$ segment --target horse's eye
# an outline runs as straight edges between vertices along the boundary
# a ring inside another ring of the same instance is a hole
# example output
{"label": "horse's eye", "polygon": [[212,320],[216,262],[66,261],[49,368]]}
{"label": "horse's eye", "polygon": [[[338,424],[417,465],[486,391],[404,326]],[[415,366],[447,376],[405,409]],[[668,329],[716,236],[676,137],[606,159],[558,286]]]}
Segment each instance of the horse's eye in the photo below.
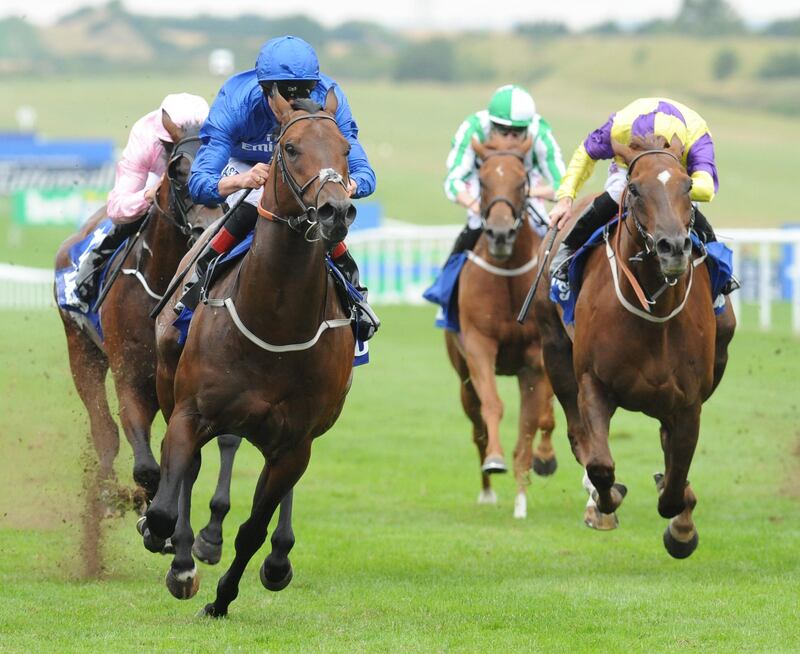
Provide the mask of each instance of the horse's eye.
{"label": "horse's eye", "polygon": [[637,197],[637,199],[640,195],[639,191],[636,185],[632,183],[628,185],[628,191],[633,197]]}
{"label": "horse's eye", "polygon": [[693,180],[691,178],[687,181],[685,191],[688,195],[690,193],[693,187]]}
{"label": "horse's eye", "polygon": [[298,153],[297,149],[290,143],[287,143],[284,148],[286,153],[291,156],[296,156]]}
{"label": "horse's eye", "polygon": [[349,147],[346,149],[345,156],[348,158],[351,152],[351,147]]}

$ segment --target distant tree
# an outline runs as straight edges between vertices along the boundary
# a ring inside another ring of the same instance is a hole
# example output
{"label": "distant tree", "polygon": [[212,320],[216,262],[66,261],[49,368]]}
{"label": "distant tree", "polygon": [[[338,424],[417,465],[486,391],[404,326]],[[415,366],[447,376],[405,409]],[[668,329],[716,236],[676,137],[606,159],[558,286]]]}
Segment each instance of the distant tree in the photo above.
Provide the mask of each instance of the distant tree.
{"label": "distant tree", "polygon": [[42,56],[45,50],[41,43],[36,27],[18,17],[10,17],[0,21],[0,59],[29,59]]}
{"label": "distant tree", "polygon": [[758,76],[765,79],[780,78],[793,78],[800,77],[800,52],[796,51],[786,51],[779,53],[775,53],[768,58],[758,72]]}
{"label": "distant tree", "polygon": [[798,18],[774,21],[766,26],[762,31],[762,33],[768,36],[791,37],[795,37],[800,36],[800,16]]}
{"label": "distant tree", "polygon": [[730,77],[739,69],[740,63],[740,59],[734,50],[729,48],[722,48],[715,55],[712,64],[712,71],[714,79],[719,80],[724,80]]}
{"label": "distant tree", "polygon": [[399,81],[416,80],[430,80],[447,82],[455,80],[456,74],[456,60],[454,46],[450,41],[442,38],[437,38],[426,41],[411,43],[404,47],[398,54],[395,61],[393,72],[393,77]]}
{"label": "distant tree", "polygon": [[333,40],[364,44],[374,43],[378,43],[389,46],[395,45],[402,40],[399,36],[381,25],[372,22],[364,21],[347,21],[334,28],[329,31],[329,37]]}
{"label": "distant tree", "polygon": [[586,34],[606,35],[618,35],[624,32],[620,25],[615,21],[607,21],[589,27],[585,31]]}
{"label": "distant tree", "polygon": [[648,21],[637,26],[634,31],[637,34],[643,34],[647,35],[654,34],[663,34],[673,32],[673,22],[662,19],[653,19],[655,20]]}
{"label": "distant tree", "polygon": [[568,35],[569,31],[567,27],[564,23],[549,21],[540,21],[538,22],[520,23],[515,26],[514,31],[519,35],[534,39],[543,39],[563,37]]}
{"label": "distant tree", "polygon": [[745,27],[741,18],[726,0],[683,0],[683,4],[673,23],[673,31],[680,33],[698,36],[715,36],[745,33]]}

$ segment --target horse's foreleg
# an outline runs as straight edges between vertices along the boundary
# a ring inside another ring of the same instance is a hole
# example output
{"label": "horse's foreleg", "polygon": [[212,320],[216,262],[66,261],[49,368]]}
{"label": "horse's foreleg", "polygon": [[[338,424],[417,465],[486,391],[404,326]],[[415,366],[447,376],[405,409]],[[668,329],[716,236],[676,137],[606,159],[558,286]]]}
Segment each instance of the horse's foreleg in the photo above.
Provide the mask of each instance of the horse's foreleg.
{"label": "horse's foreleg", "polygon": [[178,599],[189,599],[194,596],[199,588],[199,579],[194,561],[192,557],[192,544],[195,538],[190,524],[191,512],[191,499],[192,489],[198,475],[201,464],[201,455],[199,450],[193,458],[184,475],[181,485],[178,504],[178,518],[171,541],[175,551],[175,555],[166,576],[166,585],[171,594]]}
{"label": "horse's foreleg", "polygon": [[548,377],[545,373],[539,383],[541,400],[539,404],[540,408],[539,423],[540,439],[534,451],[532,468],[536,474],[542,476],[552,475],[557,470],[557,459],[552,444],[552,433],[555,427],[553,405],[553,390]]}
{"label": "horse's foreleg", "polygon": [[670,421],[662,423],[661,439],[665,457],[665,472],[662,489],[659,496],[658,507],[659,514],[666,518],[672,518],[686,509],[685,490],[689,471],[698,439],[701,408],[699,404],[676,412]]}
{"label": "horse's foreleg", "polygon": [[185,472],[199,447],[197,416],[177,407],[170,420],[162,446],[161,465],[161,475],[156,494],[146,513],[146,526],[155,537],[165,539],[173,534],[178,515],[178,496]]}
{"label": "horse's foreleg", "polygon": [[626,490],[621,484],[615,484],[615,465],[608,445],[610,421],[616,407],[613,401],[598,380],[588,372],[580,376],[578,401],[581,415],[587,434],[584,465],[588,479],[594,489],[590,493],[590,500],[594,500],[600,513],[608,515],[614,513],[624,497]]}
{"label": "horse's foreleg", "polygon": [[265,560],[260,571],[260,578],[263,585],[269,590],[277,592],[284,589],[291,582],[293,571],[288,556],[295,543],[295,539],[292,527],[293,489],[290,489],[281,501],[278,524],[271,537],[272,550]]}
{"label": "horse's foreleg", "polygon": [[199,560],[212,565],[218,563],[221,557],[223,540],[222,523],[230,508],[230,489],[234,457],[241,443],[241,438],[229,434],[218,436],[217,441],[220,452],[220,467],[218,480],[215,492],[210,502],[211,513],[209,522],[198,534],[193,547],[193,552]]}
{"label": "horse's foreleg", "polygon": [[[480,401],[469,378],[461,382],[460,394],[462,406],[472,425],[473,441],[477,449],[479,457],[479,465],[482,465],[486,457],[486,451],[488,443],[487,429],[482,417],[480,407]],[[490,476],[487,472],[481,471],[481,481],[482,487],[478,497],[478,504],[497,504],[497,497],[491,486]]]}
{"label": "horse's foreleg", "polygon": [[134,458],[133,477],[135,482],[144,489],[148,501],[152,500],[157,489],[160,473],[159,466],[154,457],[150,444],[152,422],[158,410],[158,402],[151,382],[134,383],[125,378],[125,374],[123,370],[115,378],[117,395],[119,402],[119,413],[124,432],[132,448]]}
{"label": "horse's foreleg", "polygon": [[541,384],[543,376],[541,369],[526,366],[519,371],[517,376],[520,395],[520,406],[518,440],[514,452],[514,472],[517,485],[517,493],[514,506],[514,518],[527,518],[527,504],[526,491],[530,483],[530,472],[533,458],[532,443],[538,427],[542,399]]}
{"label": "horse's foreleg", "polygon": [[215,601],[205,606],[203,614],[213,617],[219,617],[227,614],[229,604],[237,597],[239,582],[248,562],[263,543],[266,538],[268,524],[279,503],[294,486],[302,475],[309,462],[311,447],[311,438],[306,438],[295,448],[286,452],[270,466],[265,465],[259,479],[250,516],[241,526],[235,540],[235,556],[229,568],[219,581]]}
{"label": "horse's foreleg", "polygon": [[499,428],[504,408],[497,390],[495,375],[495,367],[498,348],[498,343],[474,331],[464,335],[464,341],[467,365],[470,373],[470,381],[479,400],[481,417],[486,426],[487,434],[486,455],[482,464],[482,471],[489,474],[507,472],[499,434]]}

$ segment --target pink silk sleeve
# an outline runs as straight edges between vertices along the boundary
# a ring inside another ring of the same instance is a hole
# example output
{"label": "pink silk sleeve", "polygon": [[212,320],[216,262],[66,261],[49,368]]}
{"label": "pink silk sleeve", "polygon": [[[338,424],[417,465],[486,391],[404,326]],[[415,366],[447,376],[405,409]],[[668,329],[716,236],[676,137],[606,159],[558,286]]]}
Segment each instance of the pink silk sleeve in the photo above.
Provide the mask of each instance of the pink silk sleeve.
{"label": "pink silk sleeve", "polygon": [[108,197],[107,204],[107,213],[114,223],[129,223],[144,214],[150,203],[144,198],[145,186],[153,157],[153,145],[147,142],[155,139],[142,138],[146,127],[144,121],[138,121],[133,127],[127,144],[117,165],[116,170],[115,184]]}

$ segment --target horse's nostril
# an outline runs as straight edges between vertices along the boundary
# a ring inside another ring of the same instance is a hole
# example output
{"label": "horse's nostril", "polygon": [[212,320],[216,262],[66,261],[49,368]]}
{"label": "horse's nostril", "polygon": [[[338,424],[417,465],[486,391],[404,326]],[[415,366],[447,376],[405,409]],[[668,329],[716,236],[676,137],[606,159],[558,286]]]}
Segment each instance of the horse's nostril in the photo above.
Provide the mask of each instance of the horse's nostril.
{"label": "horse's nostril", "polygon": [[663,238],[658,240],[656,247],[659,254],[664,255],[669,255],[672,249],[670,243],[667,239]]}
{"label": "horse's nostril", "polygon": [[319,221],[329,221],[334,217],[335,211],[334,207],[329,203],[326,202],[318,208],[317,213],[317,217]]}
{"label": "horse's nostril", "polygon": [[687,236],[684,240],[683,246],[683,250],[685,253],[690,251],[692,246],[692,244],[691,239]]}

